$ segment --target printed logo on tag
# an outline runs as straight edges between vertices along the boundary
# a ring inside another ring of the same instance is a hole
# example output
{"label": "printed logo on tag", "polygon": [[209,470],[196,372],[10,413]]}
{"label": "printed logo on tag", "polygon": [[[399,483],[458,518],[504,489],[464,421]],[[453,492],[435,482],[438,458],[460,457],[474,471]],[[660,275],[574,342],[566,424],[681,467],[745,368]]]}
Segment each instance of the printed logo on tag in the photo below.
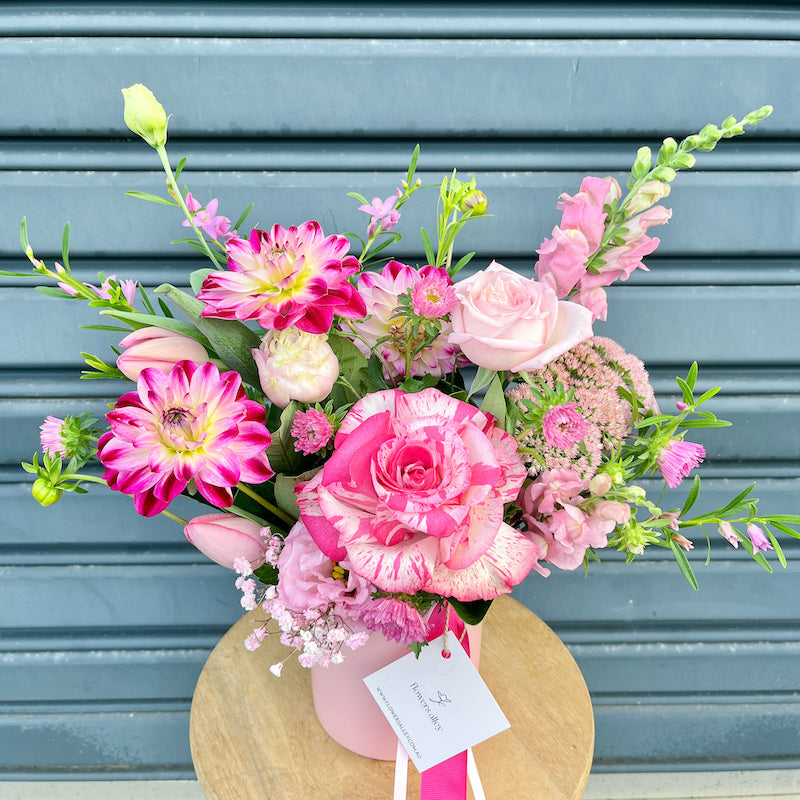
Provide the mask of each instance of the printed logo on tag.
{"label": "printed logo on tag", "polygon": [[456,637],[451,634],[448,638],[449,659],[442,656],[444,637],[439,637],[422,649],[419,660],[411,653],[364,678],[365,683],[395,732],[400,742],[420,772],[430,768],[510,727],[509,723]]}

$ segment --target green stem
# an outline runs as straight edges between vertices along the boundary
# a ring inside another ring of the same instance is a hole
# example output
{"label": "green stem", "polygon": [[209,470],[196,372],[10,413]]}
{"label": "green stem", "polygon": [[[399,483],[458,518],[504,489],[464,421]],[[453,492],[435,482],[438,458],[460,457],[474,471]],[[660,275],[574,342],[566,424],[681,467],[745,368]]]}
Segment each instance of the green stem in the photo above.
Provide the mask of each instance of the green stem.
{"label": "green stem", "polygon": [[83,475],[79,473],[67,473],[60,476],[61,480],[72,480],[80,482],[90,482],[107,485],[107,482],[102,478],[89,475]]}
{"label": "green stem", "polygon": [[188,524],[188,521],[178,516],[167,510],[164,510],[159,513],[167,518],[172,520],[184,526]]}
{"label": "green stem", "polygon": [[237,485],[239,490],[286,523],[290,526],[294,525],[296,521],[278,507],[259,495],[248,486],[241,482]]}
{"label": "green stem", "polygon": [[215,256],[208,245],[202,233],[195,224],[193,215],[188,209],[176,181],[170,164],[168,158],[165,147],[162,145],[155,148],[158,154],[164,170],[167,176],[168,182],[173,195],[184,213],[192,229],[203,248],[215,267],[219,266]]}

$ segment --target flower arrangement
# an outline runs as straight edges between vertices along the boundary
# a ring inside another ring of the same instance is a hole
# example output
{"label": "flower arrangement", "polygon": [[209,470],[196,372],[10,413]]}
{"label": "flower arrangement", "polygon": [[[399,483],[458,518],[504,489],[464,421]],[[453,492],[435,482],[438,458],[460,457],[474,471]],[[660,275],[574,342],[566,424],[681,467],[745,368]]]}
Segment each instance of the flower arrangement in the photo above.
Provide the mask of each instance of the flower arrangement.
{"label": "flower arrangement", "polygon": [[[101,276],[99,286],[82,283],[71,274],[66,227],[61,262],[50,268],[33,254],[23,219],[21,240],[36,277],[56,281],[47,294],[90,303],[110,324],[93,326],[122,333],[114,364],[87,353],[85,377],[132,381],[107,414],[104,427],[88,414],[61,420],[49,416],[41,428],[42,455],[22,466],[35,476],[32,495],[45,506],[94,482],[130,496],[139,515],[166,515],[182,525],[187,539],[212,560],[235,570],[245,609],[261,608],[270,616],[245,641],[250,650],[275,633],[304,666],[336,664],[375,631],[418,649],[428,636],[427,613],[447,605],[465,622],[478,623],[494,598],[509,592],[533,571],[587,569],[604,548],[622,551],[630,563],[651,546],[669,548],[691,586],[698,586],[685,552],[694,546],[687,533],[714,530],[769,571],[768,550],[786,566],[775,532],[799,537],[800,515],[761,515],[748,489],[721,508],[692,516],[701,483],[697,475],[681,508],[650,500],[638,480],[659,473],[673,490],[705,459],[704,447],[686,438],[695,428],[727,426],[705,407],[719,389],[695,395],[696,363],[678,381],[682,399],[672,413],[658,408],[643,363],[614,341],[593,334],[593,321],[607,318],[606,287],[629,278],[659,243],[649,229],[668,223],[672,212],[661,204],[678,172],[694,165],[693,151],[707,151],[767,117],[769,106],[681,140],[666,138],[655,157],[646,146],[637,152],[625,192],[613,178],[585,177],[576,194],[559,197],[561,220],[537,251],[534,280],[494,262],[458,279],[475,254],[456,257],[456,237],[462,228],[487,215],[488,201],[475,182],[447,175],[438,187],[435,235],[420,231],[426,264],[416,267],[387,257],[403,207],[424,190],[415,174],[418,148],[399,187],[385,200],[350,194],[368,218],[365,235],[324,233],[318,221],[246,231],[247,211],[235,223],[220,214],[216,198],[203,203],[177,184],[186,159],[173,170],[166,152],[167,114],[149,90],[137,84],[124,91],[126,124],[156,150],[166,173],[169,195],[129,194],[181,210],[191,246],[211,264],[190,274],[191,293],[166,284],[156,288],[157,303],[134,281]],[[211,509],[189,520],[179,519],[168,507],[181,494]],[[102,476],[83,468],[102,465]]]}

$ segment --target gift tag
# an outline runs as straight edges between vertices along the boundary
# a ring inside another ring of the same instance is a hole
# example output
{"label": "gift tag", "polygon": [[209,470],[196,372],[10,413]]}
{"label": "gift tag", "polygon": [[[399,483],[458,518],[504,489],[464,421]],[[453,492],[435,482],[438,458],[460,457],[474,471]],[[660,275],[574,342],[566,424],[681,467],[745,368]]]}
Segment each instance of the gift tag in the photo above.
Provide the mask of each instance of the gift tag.
{"label": "gift tag", "polygon": [[447,642],[450,658],[443,655],[444,635],[424,646],[418,660],[412,652],[363,679],[365,683],[395,732],[400,742],[420,772],[430,768],[510,727],[509,723],[456,637],[450,635]]}

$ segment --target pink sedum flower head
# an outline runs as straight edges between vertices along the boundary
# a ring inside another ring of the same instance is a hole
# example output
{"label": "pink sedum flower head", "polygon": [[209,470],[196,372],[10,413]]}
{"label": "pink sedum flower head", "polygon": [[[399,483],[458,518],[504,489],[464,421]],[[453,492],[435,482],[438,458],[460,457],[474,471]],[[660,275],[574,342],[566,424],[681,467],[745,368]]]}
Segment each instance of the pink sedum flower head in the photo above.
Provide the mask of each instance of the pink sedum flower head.
{"label": "pink sedum flower head", "polygon": [[250,572],[265,562],[266,552],[266,540],[263,533],[269,534],[269,530],[250,520],[228,513],[213,513],[193,518],[184,528],[185,535],[189,542],[209,558],[222,566],[241,572],[243,565],[234,563],[239,559],[245,560]]}
{"label": "pink sedum flower head", "polygon": [[551,287],[520,275],[493,261],[487,268],[457,283],[454,288],[459,301],[451,316],[453,331],[449,338],[450,343],[460,346],[465,356],[474,364],[492,370],[529,371],[539,369],[550,361],[592,335],[591,314],[580,305],[559,300]]}
{"label": "pink sedum flower head", "polygon": [[256,320],[264,329],[281,331],[293,325],[305,332],[317,334],[327,333],[330,329],[334,315],[357,319],[366,315],[365,303],[347,279],[361,268],[355,256],[348,256],[349,243],[345,236],[325,236],[318,222],[310,221],[296,227],[284,228],[276,224],[270,231],[252,230],[249,239],[234,237],[227,242],[228,272],[214,272],[207,276],[197,297],[206,304],[203,316],[242,320]]}
{"label": "pink sedum flower head", "polygon": [[327,446],[333,435],[333,429],[330,421],[326,415],[316,409],[310,409],[306,411],[300,411],[295,414],[290,433],[296,440],[294,446],[295,451],[308,455],[318,452]]}
{"label": "pink sedum flower head", "polygon": [[[399,297],[428,279],[437,280],[444,279],[445,270],[426,265],[418,270],[394,260],[387,263],[380,272],[364,272],[358,276],[358,291],[365,301],[369,317],[365,320],[353,323],[353,328],[364,341],[356,338],[354,343],[367,358],[375,348],[383,363],[384,373],[390,381],[405,377],[405,341],[402,320],[392,317],[399,305]],[[451,327],[449,322],[443,321],[442,330],[430,346],[414,356],[411,364],[410,377],[417,377],[429,374],[439,376],[452,372],[459,362],[460,352],[458,347],[447,342]]]}
{"label": "pink sedum flower head", "polygon": [[293,326],[285,330],[268,332],[264,337],[261,346],[251,351],[257,367],[261,388],[270,401],[283,409],[293,400],[309,403],[317,402],[327,397],[339,375],[339,362],[328,342],[328,335],[308,333]]}
{"label": "pink sedum flower head", "polygon": [[117,367],[128,378],[135,381],[143,369],[151,367],[163,372],[170,372],[176,363],[185,360],[201,363],[209,362],[209,355],[203,346],[196,340],[177,332],[157,327],[144,327],[133,332],[121,340],[120,345],[124,350],[117,359]]}
{"label": "pink sedum flower head", "polygon": [[688,476],[705,458],[705,450],[702,445],[677,439],[669,440],[662,448],[657,455],[656,462],[659,470],[670,488],[675,488],[682,482],[683,478]]}
{"label": "pink sedum flower head", "polygon": [[334,453],[319,473],[296,491],[302,519],[322,551],[335,560],[348,558],[353,570],[385,592],[413,593],[422,590],[461,600],[490,599],[508,592],[528,574],[537,556],[533,544],[503,521],[504,504],[515,499],[526,474],[513,439],[478,409],[431,388],[412,395],[392,389],[369,395],[353,405],[336,436]]}
{"label": "pink sedum flower head", "polygon": [[191,482],[200,494],[216,507],[229,507],[233,501],[232,488],[240,482],[261,483],[273,476],[265,451],[271,442],[263,406],[247,399],[237,372],[220,373],[211,362],[199,365],[189,361],[178,362],[168,374],[155,369],[144,369],[139,376],[136,390],[122,396],[106,417],[112,429],[99,439],[98,456],[105,468],[104,477],[111,489],[133,495],[136,511],[143,516],[152,516],[164,510]]}

